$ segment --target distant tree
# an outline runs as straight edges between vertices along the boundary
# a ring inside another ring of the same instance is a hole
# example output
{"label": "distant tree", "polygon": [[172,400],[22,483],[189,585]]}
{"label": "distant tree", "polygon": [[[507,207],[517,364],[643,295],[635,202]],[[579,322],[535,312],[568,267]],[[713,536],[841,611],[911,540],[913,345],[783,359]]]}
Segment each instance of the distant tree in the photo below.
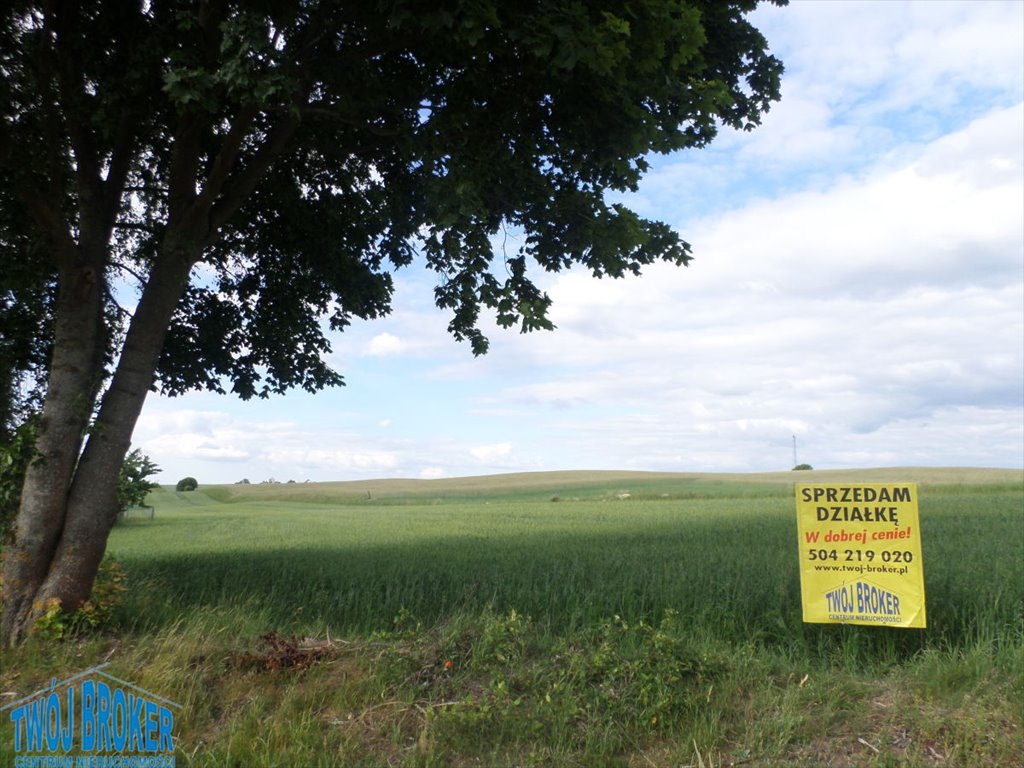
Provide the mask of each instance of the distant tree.
{"label": "distant tree", "polygon": [[[691,248],[670,228],[608,201],[610,193],[635,189],[652,153],[705,146],[722,125],[750,130],[778,96],[781,67],[747,17],[757,0],[525,0],[506,2],[303,0],[99,0],[71,3],[11,0],[0,13],[0,296],[13,328],[34,344],[12,350],[18,375],[31,375],[45,354],[42,416],[35,445],[42,459],[27,468],[14,543],[4,550],[2,639],[16,643],[52,599],[73,612],[88,596],[109,535],[120,469],[146,395],[154,387],[172,396],[195,388],[263,397],[299,386],[312,392],[343,381],[327,364],[325,326],[340,331],[354,318],[378,318],[390,309],[393,270],[420,258],[438,277],[434,301],[451,314],[450,331],[479,354],[488,347],[477,320],[486,307],[503,327],[550,328],[549,300],[530,276],[580,265],[596,276],[636,274],[653,261],[688,264]],[[138,304],[119,308],[113,286],[136,282]],[[498,234],[517,232],[516,250],[492,249]],[[45,324],[38,336],[21,321],[30,316]],[[5,408],[16,387],[1,380]]]}
{"label": "distant tree", "polygon": [[158,484],[147,479],[161,470],[148,456],[142,453],[140,449],[134,449],[125,458],[119,475],[118,490],[118,513],[122,513],[131,506],[143,506],[150,491],[158,487]]}
{"label": "distant tree", "polygon": [[798,471],[811,470],[814,468],[810,465],[805,463],[801,463],[793,467],[793,471]]}
{"label": "distant tree", "polygon": [[192,477],[185,477],[176,483],[176,492],[189,492],[197,490],[198,486],[197,480]]}

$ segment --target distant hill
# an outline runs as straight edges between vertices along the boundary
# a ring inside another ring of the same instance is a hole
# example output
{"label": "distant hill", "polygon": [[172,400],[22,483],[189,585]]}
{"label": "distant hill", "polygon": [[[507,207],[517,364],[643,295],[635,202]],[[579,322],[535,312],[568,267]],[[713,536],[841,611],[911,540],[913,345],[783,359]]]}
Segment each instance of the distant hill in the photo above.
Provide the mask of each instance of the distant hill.
{"label": "distant hill", "polygon": [[780,492],[793,483],[874,482],[904,481],[932,485],[1024,484],[1024,470],[984,468],[887,467],[873,468],[747,473],[685,473],[602,470],[584,470],[514,473],[439,479],[385,479],[303,483],[238,484],[201,486],[201,493],[216,501],[288,501],[314,503],[348,503],[381,499],[397,500],[506,498],[527,496],[574,497],[612,496],[625,493],[637,496],[728,495],[730,490],[741,495],[760,492]]}

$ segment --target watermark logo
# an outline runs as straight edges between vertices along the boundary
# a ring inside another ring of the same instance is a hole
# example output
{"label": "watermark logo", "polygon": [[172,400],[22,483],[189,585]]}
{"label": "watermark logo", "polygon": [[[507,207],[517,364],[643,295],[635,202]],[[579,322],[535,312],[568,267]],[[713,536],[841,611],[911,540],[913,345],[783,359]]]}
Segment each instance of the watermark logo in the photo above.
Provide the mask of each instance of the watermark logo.
{"label": "watermark logo", "polygon": [[180,705],[103,671],[107,664],[102,664],[61,681],[52,680],[50,686],[0,708],[0,712],[9,712],[9,720],[14,726],[14,768],[175,768],[173,728],[176,710],[182,709]]}

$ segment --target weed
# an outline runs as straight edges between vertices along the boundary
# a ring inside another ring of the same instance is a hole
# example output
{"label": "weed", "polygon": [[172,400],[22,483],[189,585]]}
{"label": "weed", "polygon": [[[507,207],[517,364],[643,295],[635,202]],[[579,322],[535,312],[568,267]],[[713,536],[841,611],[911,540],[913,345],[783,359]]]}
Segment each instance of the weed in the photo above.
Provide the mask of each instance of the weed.
{"label": "weed", "polygon": [[41,637],[57,640],[87,632],[92,632],[108,626],[115,611],[121,606],[127,586],[127,577],[123,566],[118,562],[105,558],[100,567],[90,597],[77,611],[69,612],[64,610],[59,599],[51,598],[47,601],[39,619],[34,626],[33,632]]}

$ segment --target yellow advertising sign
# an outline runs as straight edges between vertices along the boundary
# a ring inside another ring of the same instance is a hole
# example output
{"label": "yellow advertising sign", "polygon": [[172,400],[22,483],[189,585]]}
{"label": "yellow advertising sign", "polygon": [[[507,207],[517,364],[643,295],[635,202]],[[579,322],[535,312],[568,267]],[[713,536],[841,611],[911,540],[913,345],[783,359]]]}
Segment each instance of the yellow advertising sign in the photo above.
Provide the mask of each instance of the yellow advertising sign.
{"label": "yellow advertising sign", "polygon": [[926,624],[925,598],[918,509],[918,489],[915,483],[849,484],[796,485],[801,586],[804,623],[839,623],[912,628],[924,628]]}

